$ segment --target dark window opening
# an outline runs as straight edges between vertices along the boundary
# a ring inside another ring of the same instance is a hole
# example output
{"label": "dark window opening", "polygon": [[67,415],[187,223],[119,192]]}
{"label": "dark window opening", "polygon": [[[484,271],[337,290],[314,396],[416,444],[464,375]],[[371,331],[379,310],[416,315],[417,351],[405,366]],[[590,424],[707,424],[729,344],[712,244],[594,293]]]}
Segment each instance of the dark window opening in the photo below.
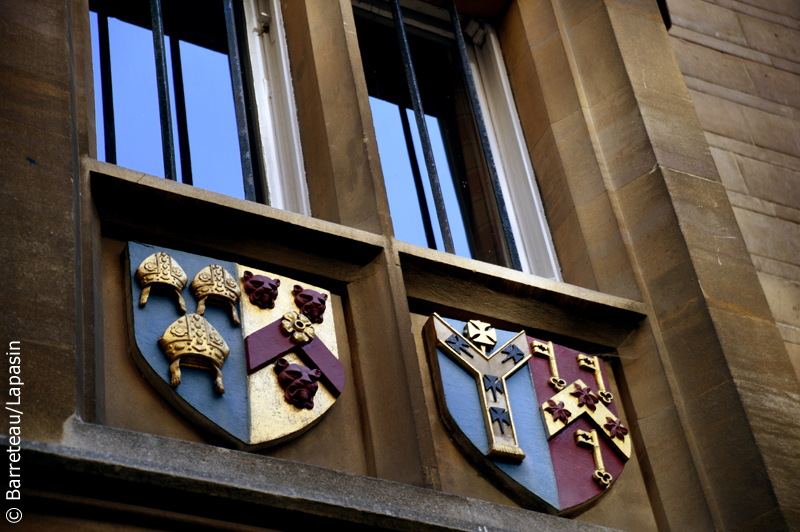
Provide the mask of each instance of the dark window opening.
{"label": "dark window opening", "polygon": [[[242,81],[248,73],[240,71],[238,58],[244,54],[239,49],[236,61],[231,61],[230,31],[235,46],[239,48],[234,20],[238,16],[229,0],[138,0],[122,2],[111,0],[90,0],[95,89],[97,152],[98,159],[157,176],[165,177],[231,196],[262,201],[265,195],[260,175],[253,175],[261,166],[250,160],[251,155],[259,158],[260,150],[252,142],[257,136],[247,130],[253,128],[251,97],[244,88],[251,85]],[[152,5],[160,4],[161,23],[163,28],[165,80],[159,79],[157,73],[161,63],[153,33]],[[168,94],[168,102],[163,101],[162,94]],[[170,120],[164,120],[168,107]],[[226,20],[226,3],[230,13]]]}
{"label": "dark window opening", "polygon": [[[409,45],[433,152],[455,253],[462,256],[510,267],[512,263],[502,223],[502,216],[495,201],[488,170],[455,41],[406,25]],[[439,250],[445,249],[406,78],[400,49],[392,20],[355,8],[356,27],[385,181],[396,239]]]}

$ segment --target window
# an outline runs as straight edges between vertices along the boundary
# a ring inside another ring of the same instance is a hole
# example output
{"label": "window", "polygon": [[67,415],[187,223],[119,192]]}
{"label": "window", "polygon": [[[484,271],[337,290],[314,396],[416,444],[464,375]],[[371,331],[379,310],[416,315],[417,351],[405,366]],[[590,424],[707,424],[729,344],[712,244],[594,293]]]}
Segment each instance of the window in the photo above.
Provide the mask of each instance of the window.
{"label": "window", "polygon": [[128,2],[90,0],[92,26],[98,159],[232,196],[260,202],[310,215],[306,190],[279,3],[247,0],[241,4],[227,0],[137,0]]}
{"label": "window", "polygon": [[[356,26],[396,239],[561,280],[560,274],[510,90],[495,31],[474,20],[468,20],[465,51],[476,90],[471,95],[448,12],[420,2],[404,2],[418,11],[402,9],[405,32],[429,141],[424,142],[413,108],[414,90],[409,89],[401,47],[392,20],[392,3],[379,0],[353,0]],[[449,250],[440,221],[448,222],[453,244]],[[437,208],[435,197],[436,179],[431,179],[431,173],[437,174],[442,197]],[[480,110],[485,127],[481,127],[473,111],[473,102]]]}

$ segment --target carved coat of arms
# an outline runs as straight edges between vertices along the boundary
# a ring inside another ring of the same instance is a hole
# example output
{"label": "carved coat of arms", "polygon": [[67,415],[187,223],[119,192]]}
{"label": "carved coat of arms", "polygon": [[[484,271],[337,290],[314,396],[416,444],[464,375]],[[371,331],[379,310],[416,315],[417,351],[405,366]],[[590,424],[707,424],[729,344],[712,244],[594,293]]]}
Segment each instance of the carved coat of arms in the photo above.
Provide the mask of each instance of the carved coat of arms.
{"label": "carved coat of arms", "polygon": [[330,293],[321,288],[235,263],[178,251],[128,242],[126,272],[130,342],[134,360],[143,374],[168,401],[209,434],[236,448],[250,450],[268,447],[296,436],[308,429],[328,411],[343,391],[345,382],[344,368],[339,361],[334,321],[327,308]]}
{"label": "carved coat of arms", "polygon": [[475,320],[467,322],[443,318],[435,313],[424,326],[424,333],[441,417],[454,439],[486,474],[524,505],[543,511],[562,514],[577,510],[612,487],[631,454],[631,437],[618,416],[615,398],[611,392],[602,359],[529,336],[523,331],[514,333],[495,329],[490,324]]}

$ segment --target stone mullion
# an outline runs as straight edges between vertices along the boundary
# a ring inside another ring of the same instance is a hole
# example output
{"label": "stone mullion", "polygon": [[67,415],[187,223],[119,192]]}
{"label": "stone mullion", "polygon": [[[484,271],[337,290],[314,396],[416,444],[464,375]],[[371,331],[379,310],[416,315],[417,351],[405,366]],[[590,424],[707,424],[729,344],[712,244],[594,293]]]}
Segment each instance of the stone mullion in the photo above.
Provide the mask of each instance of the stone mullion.
{"label": "stone mullion", "polygon": [[351,4],[337,0],[306,0],[284,4],[283,11],[296,98],[307,105],[297,106],[312,212],[317,217],[382,235],[384,250],[347,288],[348,299],[346,303],[357,374],[370,473],[380,478],[435,488],[439,487],[436,458],[422,387],[421,369],[417,361],[405,287],[398,255],[394,247],[392,226],[357,39]]}

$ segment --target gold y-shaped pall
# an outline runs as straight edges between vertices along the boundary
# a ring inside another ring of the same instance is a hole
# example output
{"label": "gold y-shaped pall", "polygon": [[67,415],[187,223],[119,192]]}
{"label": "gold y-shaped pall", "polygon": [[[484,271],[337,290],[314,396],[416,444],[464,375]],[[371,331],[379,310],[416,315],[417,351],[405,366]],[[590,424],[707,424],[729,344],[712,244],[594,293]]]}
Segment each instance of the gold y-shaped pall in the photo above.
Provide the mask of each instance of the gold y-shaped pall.
{"label": "gold y-shaped pall", "polygon": [[534,340],[531,344],[531,349],[533,354],[538,357],[548,359],[550,369],[551,377],[548,381],[548,384],[557,391],[563,390],[566,386],[567,382],[559,377],[557,364],[552,342],[545,343]]}
{"label": "gold y-shaped pall", "polygon": [[600,447],[596,430],[587,431],[577,430],[574,435],[577,445],[588,448],[592,451],[596,469],[593,473],[592,478],[602,489],[606,489],[610,486],[613,476],[605,470]]}
{"label": "gold y-shaped pall", "polygon": [[577,362],[579,367],[584,370],[594,373],[595,378],[598,390],[597,396],[606,404],[610,404],[613,399],[613,394],[606,390],[599,362],[597,357],[583,354],[579,354],[577,357]]}

